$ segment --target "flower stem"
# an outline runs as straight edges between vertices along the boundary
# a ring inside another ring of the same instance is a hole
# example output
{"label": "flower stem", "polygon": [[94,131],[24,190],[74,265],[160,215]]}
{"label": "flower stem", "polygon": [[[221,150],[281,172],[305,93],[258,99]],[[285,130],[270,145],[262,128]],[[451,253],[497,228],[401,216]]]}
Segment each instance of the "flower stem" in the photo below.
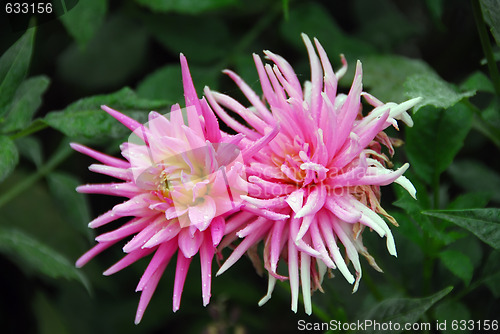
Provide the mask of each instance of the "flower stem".
{"label": "flower stem", "polygon": [[434,258],[430,255],[425,255],[423,263],[423,287],[422,287],[424,295],[428,295],[431,291],[432,281],[432,276],[434,265]]}
{"label": "flower stem", "polygon": [[440,192],[439,194],[440,186],[440,176],[438,172],[436,171],[435,170],[432,181],[433,195],[433,209],[435,210],[439,210],[440,204]]}
{"label": "flower stem", "polygon": [[33,184],[46,175],[50,172],[67,158],[72,152],[67,140],[63,140],[55,154],[51,158],[47,163],[37,170],[37,172],[25,178],[22,182],[18,183],[1,196],[0,197],[0,207],[1,207],[20,194],[24,191],[30,188]]}
{"label": "flower stem", "polygon": [[378,289],[376,285],[373,281],[369,273],[365,272],[363,276],[364,280],[364,283],[368,288],[374,297],[377,301],[381,301],[385,298],[383,296]]}
{"label": "flower stem", "polygon": [[48,125],[42,121],[41,120],[37,120],[30,124],[31,125],[24,129],[18,132],[11,135],[10,134],[10,139],[14,140],[23,137],[30,135],[44,129],[48,127]]}
{"label": "flower stem", "polygon": [[497,96],[500,96],[500,75],[494,57],[488,34],[481,9],[480,5],[479,0],[472,0],[472,5],[473,13],[476,24],[478,31],[480,40],[487,62],[489,71]]}

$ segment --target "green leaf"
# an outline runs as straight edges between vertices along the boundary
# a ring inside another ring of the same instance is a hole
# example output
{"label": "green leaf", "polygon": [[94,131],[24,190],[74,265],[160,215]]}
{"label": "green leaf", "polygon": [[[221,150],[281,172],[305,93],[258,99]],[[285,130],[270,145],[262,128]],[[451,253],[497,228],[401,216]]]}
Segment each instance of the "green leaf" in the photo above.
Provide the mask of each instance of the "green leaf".
{"label": "green leaf", "polygon": [[20,138],[15,140],[16,145],[21,156],[33,162],[38,169],[42,166],[43,160],[42,146],[40,141],[38,138],[29,136],[30,137],[26,137]]}
{"label": "green leaf", "polygon": [[451,107],[464,98],[475,95],[475,91],[468,91],[460,93],[451,85],[436,75],[422,74],[414,74],[407,79],[404,84],[404,87],[406,91],[406,95],[410,98],[422,97],[422,101],[414,107],[415,112],[424,106],[431,105],[436,107],[445,109]]}
{"label": "green leaf", "polygon": [[[215,61],[228,57],[228,45],[235,44],[230,35],[230,31],[225,21],[207,16],[184,16],[183,15],[160,15],[149,17],[145,23],[151,33],[166,49],[175,54],[183,53],[189,62],[200,63],[210,63],[212,66]],[[203,31],[203,38],[200,38],[200,31]],[[196,72],[191,71],[192,75]],[[180,64],[177,60],[176,64]],[[175,81],[180,82],[180,80]]]}
{"label": "green leaf", "polygon": [[[137,95],[142,98],[159,100],[172,101],[172,104],[183,101],[184,99],[184,92],[181,78],[181,72],[180,65],[167,65],[157,70],[142,80],[137,87]],[[219,76],[219,70],[212,68],[205,68],[197,66],[191,66],[190,69],[195,86],[200,97],[204,87],[208,86],[212,89],[217,89],[217,80]]]}
{"label": "green leaf", "polygon": [[18,87],[24,79],[28,71],[32,53],[35,31],[35,27],[27,30],[25,34],[12,46],[5,52],[0,59],[0,118],[7,112],[6,108],[11,101]]}
{"label": "green leaf", "polygon": [[65,82],[75,86],[94,91],[112,87],[119,87],[139,71],[145,63],[147,48],[148,37],[144,28],[130,19],[117,15],[107,20],[100,28],[95,37],[89,42],[84,50],[73,44],[62,53],[57,62],[57,73]]}
{"label": "green leaf", "polygon": [[454,209],[462,209],[481,208],[485,207],[488,203],[491,198],[491,194],[484,192],[473,192],[464,194],[457,197],[448,205],[447,209],[451,210]]}
{"label": "green leaf", "polygon": [[63,278],[80,281],[88,290],[90,288],[86,279],[81,272],[76,269],[73,264],[68,261],[64,256],[21,231],[11,228],[0,227],[0,252],[16,260],[21,262],[22,266],[25,270],[32,271],[46,275],[52,278]]}
{"label": "green leaf", "polygon": [[0,183],[13,171],[19,160],[19,156],[18,151],[13,141],[8,137],[4,136],[0,136]]}
{"label": "green leaf", "polygon": [[473,126],[476,129],[491,140],[499,149],[500,147],[500,112],[499,114],[500,103],[498,99],[492,99],[490,104],[485,108],[482,111],[480,115],[476,114],[475,115]]}
{"label": "green leaf", "polygon": [[490,27],[492,34],[496,40],[496,44],[500,46],[500,3],[498,0],[480,0],[481,7],[484,19]]}
{"label": "green leaf", "polygon": [[453,250],[446,250],[439,253],[439,257],[444,266],[449,270],[455,275],[464,281],[464,285],[468,286],[472,278],[474,267],[469,257],[459,251]]}
{"label": "green leaf", "polygon": [[87,223],[91,220],[90,207],[86,197],[76,192],[75,188],[82,183],[71,175],[57,172],[53,172],[47,175],[47,178],[49,189],[52,195],[59,204],[59,207],[67,221],[77,230],[91,240],[91,233]]}
{"label": "green leaf", "polygon": [[458,104],[453,107],[445,110],[428,106],[422,109],[413,116],[414,123],[414,127],[406,129],[406,143],[407,153],[413,170],[425,181],[430,185],[434,177],[444,171],[450,164],[462,146],[465,138],[470,130],[472,123],[472,112],[462,104]]}
{"label": "green leaf", "polygon": [[2,132],[6,133],[21,130],[28,126],[31,122],[32,118],[42,103],[42,96],[48,87],[50,82],[49,78],[45,76],[37,76],[26,80],[20,85],[16,92],[12,102],[8,108],[7,116],[3,127]]}
{"label": "green leaf", "polygon": [[329,11],[317,2],[306,2],[304,3],[297,3],[292,6],[289,15],[289,20],[282,22],[280,27],[281,33],[286,40],[292,45],[305,54],[306,50],[304,45],[300,37],[300,33],[305,33],[311,38],[316,37],[322,44],[325,50],[334,64],[333,60],[337,59],[340,54],[345,54],[349,62],[354,62],[360,55],[374,53],[374,48],[362,40],[349,36],[338,26],[333,17],[329,15]]}
{"label": "green leaf", "polygon": [[[70,137],[83,137],[91,139],[94,138],[97,140],[105,138],[120,138],[131,132],[115,119],[105,112],[101,110],[84,110],[86,111],[64,112],[54,112],[50,113],[45,117],[45,121],[52,127],[60,131]],[[137,120],[142,123],[146,122],[147,113],[143,112],[122,112],[126,115]]]}
{"label": "green leaf", "polygon": [[130,130],[100,108],[103,105],[107,105],[133,118],[142,123],[147,122],[147,115],[150,110],[155,110],[159,111],[168,104],[164,101],[141,99],[129,88],[126,87],[114,93],[106,95],[99,95],[82,99],[70,105],[63,111],[56,111],[48,113],[44,119],[48,125],[62,132],[66,135],[72,137],[79,137],[94,138],[97,140],[104,138],[120,138],[125,136],[130,133]]}
{"label": "green leaf", "polygon": [[444,1],[442,0],[426,0],[426,5],[431,14],[432,17],[436,20],[440,20],[442,16],[444,8]]}
{"label": "green leaf", "polygon": [[490,79],[482,72],[476,71],[471,74],[460,86],[460,89],[466,91],[471,91],[475,90],[480,91],[491,93],[495,93],[494,87]]}
{"label": "green leaf", "polygon": [[[408,25],[409,17],[402,12],[399,7],[392,0],[381,0],[377,1],[357,1],[352,3],[355,20],[358,24],[356,28],[356,36],[359,36],[362,40],[369,41],[379,49],[385,52],[391,52],[400,45],[406,43],[416,35],[419,31],[423,30],[423,26],[418,21]],[[376,34],[372,33],[375,31],[379,32]],[[398,26],[398,30],[393,28]]]}
{"label": "green leaf", "polygon": [[463,236],[452,231],[448,232],[444,231],[444,228],[440,228],[433,223],[428,217],[422,214],[422,212],[431,206],[426,195],[425,188],[416,181],[412,180],[417,190],[417,200],[413,199],[404,189],[400,189],[400,187],[395,187],[398,200],[392,204],[405,210],[408,216],[415,220],[422,231],[426,233],[423,236],[418,229],[414,226],[406,224],[408,226],[401,226],[401,232],[405,234],[409,239],[421,246],[423,251],[434,257],[433,248],[424,246],[428,243],[423,239],[429,237],[443,245],[447,245],[455,241]]}
{"label": "green leaf", "polygon": [[71,104],[63,110],[67,112],[83,111],[85,110],[100,109],[101,105],[106,105],[120,111],[133,110],[141,110],[146,111],[155,110],[159,111],[161,109],[166,107],[169,103],[168,101],[160,100],[152,100],[139,97],[133,90],[128,87],[125,87],[115,92],[110,94],[97,95],[89,97],[83,98]]}
{"label": "green leaf", "polygon": [[65,320],[55,307],[53,303],[49,300],[45,294],[41,292],[37,292],[32,304],[33,309],[37,319],[38,331],[39,334],[52,334],[56,333],[61,334],[67,334],[71,332],[67,328]]}
{"label": "green leaf", "polygon": [[500,298],[500,284],[498,284],[500,281],[500,251],[493,251],[488,258],[485,265],[484,264],[484,269],[482,275],[482,279],[496,298]]}
{"label": "green leaf", "polygon": [[[401,324],[401,329],[398,331],[391,331],[391,333],[400,333],[403,329],[403,325],[406,323],[416,323],[430,307],[450,293],[453,287],[448,287],[431,296],[424,298],[396,298],[384,300],[370,310],[362,319],[366,321],[370,320],[379,322],[380,323],[389,323],[389,321]],[[386,333],[387,331],[366,327],[366,333]]]}
{"label": "green leaf", "polygon": [[59,17],[68,32],[77,42],[81,48],[84,48],[92,38],[100,27],[106,14],[108,4],[106,0],[87,0],[78,2],[76,6]]}
{"label": "green leaf", "polygon": [[426,211],[424,214],[442,219],[453,223],[471,232],[487,244],[496,249],[500,249],[500,209],[494,208],[489,208],[487,209],[452,210],[444,210]]}
{"label": "green leaf", "polygon": [[450,165],[448,172],[451,176],[454,182],[466,190],[473,192],[481,192],[489,194],[493,201],[500,202],[500,192],[498,191],[500,188],[500,176],[493,170],[487,166],[477,161],[469,160],[460,160],[462,161],[457,161]]}
{"label": "green leaf", "polygon": [[405,91],[403,85],[409,76],[419,73],[434,73],[432,69],[423,61],[394,55],[370,55],[362,58],[363,68],[363,84],[369,88],[368,92],[383,101],[402,102],[406,100]]}
{"label": "green leaf", "polygon": [[[471,315],[469,311],[465,305],[459,301],[453,300],[446,300],[436,306],[434,310],[434,316],[437,321],[442,324],[446,322],[447,325],[445,330],[444,328],[439,331],[442,333],[456,333],[457,331],[452,329],[450,324],[455,320],[467,320],[471,319]],[[460,333],[467,333],[470,331],[462,331],[461,329]]]}
{"label": "green leaf", "polygon": [[136,0],[136,2],[148,8],[154,12],[165,12],[174,11],[179,13],[190,14],[199,14],[211,10],[217,9],[234,5],[239,2],[236,0]]}

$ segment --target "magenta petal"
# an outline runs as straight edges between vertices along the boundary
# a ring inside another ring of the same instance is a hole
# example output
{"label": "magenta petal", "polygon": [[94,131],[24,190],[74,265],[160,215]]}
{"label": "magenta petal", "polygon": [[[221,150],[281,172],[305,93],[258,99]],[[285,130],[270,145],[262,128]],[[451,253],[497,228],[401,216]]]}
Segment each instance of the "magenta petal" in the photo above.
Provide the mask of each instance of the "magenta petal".
{"label": "magenta petal", "polygon": [[272,231],[271,245],[270,256],[270,261],[271,269],[276,275],[277,265],[280,254],[282,250],[283,230],[285,226],[285,220],[280,220],[275,222]]}
{"label": "magenta petal", "polygon": [[109,210],[109,211],[101,215],[90,222],[89,225],[90,228],[96,228],[104,225],[119,218],[125,216],[118,213],[117,213],[113,210]]}
{"label": "magenta petal", "polygon": [[116,240],[120,240],[131,235],[140,231],[149,224],[152,218],[148,217],[144,217],[139,219],[134,219],[117,229],[100,235],[95,238],[96,241],[101,242],[111,241]]}
{"label": "magenta petal", "polygon": [[114,240],[116,241],[105,242],[99,243],[84,254],[77,260],[75,265],[79,268],[83,266],[87,263],[94,257],[117,242],[119,240]]}
{"label": "magenta petal", "polygon": [[135,324],[139,324],[149,303],[161,277],[168,263],[169,262],[162,262],[153,274],[143,289],[141,295],[136,315],[135,320]]}
{"label": "magenta petal", "polygon": [[130,164],[126,161],[112,157],[103,153],[94,150],[82,145],[75,143],[70,143],[71,148],[78,152],[89,156],[97,160],[106,165],[107,165],[119,168],[129,168]]}
{"label": "magenta petal", "polygon": [[262,238],[262,235],[266,233],[270,227],[265,218],[260,217],[256,221],[260,226],[262,228],[256,229],[256,232],[249,235],[237,246],[229,257],[220,268],[216,275],[216,277],[220,275],[232,266],[249,248]]}
{"label": "magenta petal", "polygon": [[[180,55],[180,59],[182,75],[183,86],[186,105],[187,107],[191,106],[195,106],[197,108],[194,110],[201,110],[201,106],[195,89],[189,69],[186,57],[181,53]],[[190,120],[189,125],[192,126],[191,122]]]}
{"label": "magenta petal", "polygon": [[210,225],[211,229],[212,242],[213,246],[217,246],[220,242],[223,236],[224,236],[226,224],[223,218],[219,216],[213,219]]}
{"label": "magenta petal", "polygon": [[147,285],[155,272],[164,265],[166,266],[177,249],[175,241],[172,242],[164,243],[157,248],[155,253],[144,273],[139,282],[137,286],[136,291],[142,291]]}
{"label": "magenta petal", "polygon": [[300,189],[293,192],[287,197],[286,201],[292,209],[294,212],[298,212],[302,207],[303,206],[304,194],[304,189]]}
{"label": "magenta petal", "polygon": [[200,262],[201,266],[202,286],[202,291],[203,305],[205,306],[209,303],[211,294],[211,283],[212,261],[214,254],[215,248],[208,238],[202,243],[200,250]]}
{"label": "magenta petal", "polygon": [[101,108],[120,122],[140,137],[143,141],[147,142],[148,130],[144,126],[144,125],[129,117],[107,106],[103,105]]}
{"label": "magenta petal", "polygon": [[200,231],[204,231],[207,228],[214,217],[216,212],[216,205],[214,200],[210,196],[205,196],[202,201],[198,205],[189,207],[188,213],[191,224],[197,227]]}
{"label": "magenta petal", "polygon": [[178,252],[176,271],[174,284],[173,299],[173,311],[176,312],[180,307],[181,298],[184,284],[186,277],[192,258],[185,258],[182,252]]}
{"label": "magenta petal", "polygon": [[127,267],[138,260],[152,253],[155,249],[140,249],[128,254],[125,256],[119,261],[103,272],[103,275],[108,276],[113,274]]}
{"label": "magenta petal", "polygon": [[194,256],[198,251],[203,240],[203,234],[199,231],[195,231],[194,235],[192,235],[188,228],[183,228],[179,234],[178,239],[178,243],[179,247],[183,254],[186,258],[190,258]]}

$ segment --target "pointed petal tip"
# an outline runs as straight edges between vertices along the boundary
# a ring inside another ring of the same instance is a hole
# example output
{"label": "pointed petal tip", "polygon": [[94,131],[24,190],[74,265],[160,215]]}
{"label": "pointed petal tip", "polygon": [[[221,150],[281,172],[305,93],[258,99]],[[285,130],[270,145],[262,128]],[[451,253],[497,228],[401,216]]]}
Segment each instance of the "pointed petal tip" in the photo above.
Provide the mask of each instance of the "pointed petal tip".
{"label": "pointed petal tip", "polygon": [[86,264],[80,259],[78,259],[75,263],[75,267],[79,269],[80,268],[81,268]]}
{"label": "pointed petal tip", "polygon": [[112,114],[113,112],[117,112],[117,111],[111,108],[106,105],[102,105],[100,106],[102,110],[106,111],[108,113]]}
{"label": "pointed petal tip", "polygon": [[224,264],[217,272],[215,275],[217,277],[224,273],[227,269],[228,268],[224,268]]}

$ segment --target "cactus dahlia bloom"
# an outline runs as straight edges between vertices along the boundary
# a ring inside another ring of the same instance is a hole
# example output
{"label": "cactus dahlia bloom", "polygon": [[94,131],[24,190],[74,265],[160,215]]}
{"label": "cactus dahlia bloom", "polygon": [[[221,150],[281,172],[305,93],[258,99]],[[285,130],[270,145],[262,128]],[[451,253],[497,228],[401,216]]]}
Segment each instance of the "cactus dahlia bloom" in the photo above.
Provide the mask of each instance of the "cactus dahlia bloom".
{"label": "cactus dahlia bloom", "polygon": [[[406,164],[396,170],[387,169],[392,165],[387,155],[382,152],[384,145],[392,157],[394,142],[382,131],[389,126],[398,127],[397,120],[401,120],[411,127],[412,121],[406,111],[417,103],[419,99],[413,99],[400,104],[381,102],[369,94],[362,91],[362,67],[358,60],[353,82],[348,94],[337,94],[337,81],[347,70],[346,60],[341,56],[343,67],[335,73],[321,44],[315,39],[317,54],[308,36],[303,35],[311,65],[311,80],[302,87],[290,64],[283,58],[268,51],[263,52],[275,65],[263,64],[258,55],[254,57],[263,93],[263,100],[239,77],[231,71],[225,71],[235,82],[252,105],[249,109],[227,95],[205,89],[205,94],[210,104],[219,117],[231,127],[247,137],[239,143],[243,151],[267,135],[269,128],[280,126],[279,134],[267,145],[245,163],[249,183],[248,194],[243,196],[246,210],[253,210],[261,216],[256,219],[243,212],[233,215],[228,222],[226,233],[231,233],[221,242],[223,246],[239,238],[243,239],[222,266],[217,275],[227,270],[247,251],[260,240],[264,240],[264,266],[269,274],[268,292],[258,305],[264,304],[271,296],[276,280],[290,279],[292,310],[296,313],[300,284],[307,314],[312,314],[311,291],[320,288],[326,271],[337,268],[349,283],[354,284],[353,292],[357,290],[362,273],[359,254],[363,255],[374,268],[381,271],[362,243],[362,232],[367,227],[386,239],[389,253],[396,256],[396,247],[391,231],[381,215],[396,226],[396,222],[380,205],[380,187],[395,182],[403,186],[413,197],[416,191],[410,181],[402,175],[410,165]],[[288,276],[278,272],[279,259],[288,263]],[[227,114],[228,110],[241,116],[247,124],[237,122]],[[362,111],[361,97],[374,108],[367,112]],[[351,273],[348,266],[349,260],[354,267],[355,277]]]}
{"label": "cactus dahlia bloom", "polygon": [[[231,136],[220,131],[217,119],[205,99],[198,99],[185,58],[181,55],[181,63],[186,106],[183,112],[179,105],[172,106],[170,120],[156,112],[151,112],[146,126],[106,106],[103,109],[134,132],[129,141],[120,147],[125,160],[112,157],[78,144],[72,144],[72,148],[101,162],[90,166],[91,171],[111,176],[124,182],[83,185],[77,188],[78,192],[105,194],[129,198],[92,221],[89,226],[95,229],[123,217],[132,217],[129,221],[113,231],[102,234],[95,239],[99,243],[77,261],[77,266],[81,267],[100,252],[129,236],[134,236],[122,249],[127,255],[103,273],[107,275],[113,274],[147,255],[154,253],[135,291],[142,291],[135,322],[139,323],[165,268],[177,250],[177,258],[173,297],[173,311],[179,310],[183,287],[190,263],[194,256],[199,253],[201,267],[203,304],[207,305],[210,299],[212,258],[225,231],[225,217],[241,207],[240,196],[246,194],[246,184],[240,152],[237,146],[243,135]],[[188,127],[183,121],[186,116]]]}

